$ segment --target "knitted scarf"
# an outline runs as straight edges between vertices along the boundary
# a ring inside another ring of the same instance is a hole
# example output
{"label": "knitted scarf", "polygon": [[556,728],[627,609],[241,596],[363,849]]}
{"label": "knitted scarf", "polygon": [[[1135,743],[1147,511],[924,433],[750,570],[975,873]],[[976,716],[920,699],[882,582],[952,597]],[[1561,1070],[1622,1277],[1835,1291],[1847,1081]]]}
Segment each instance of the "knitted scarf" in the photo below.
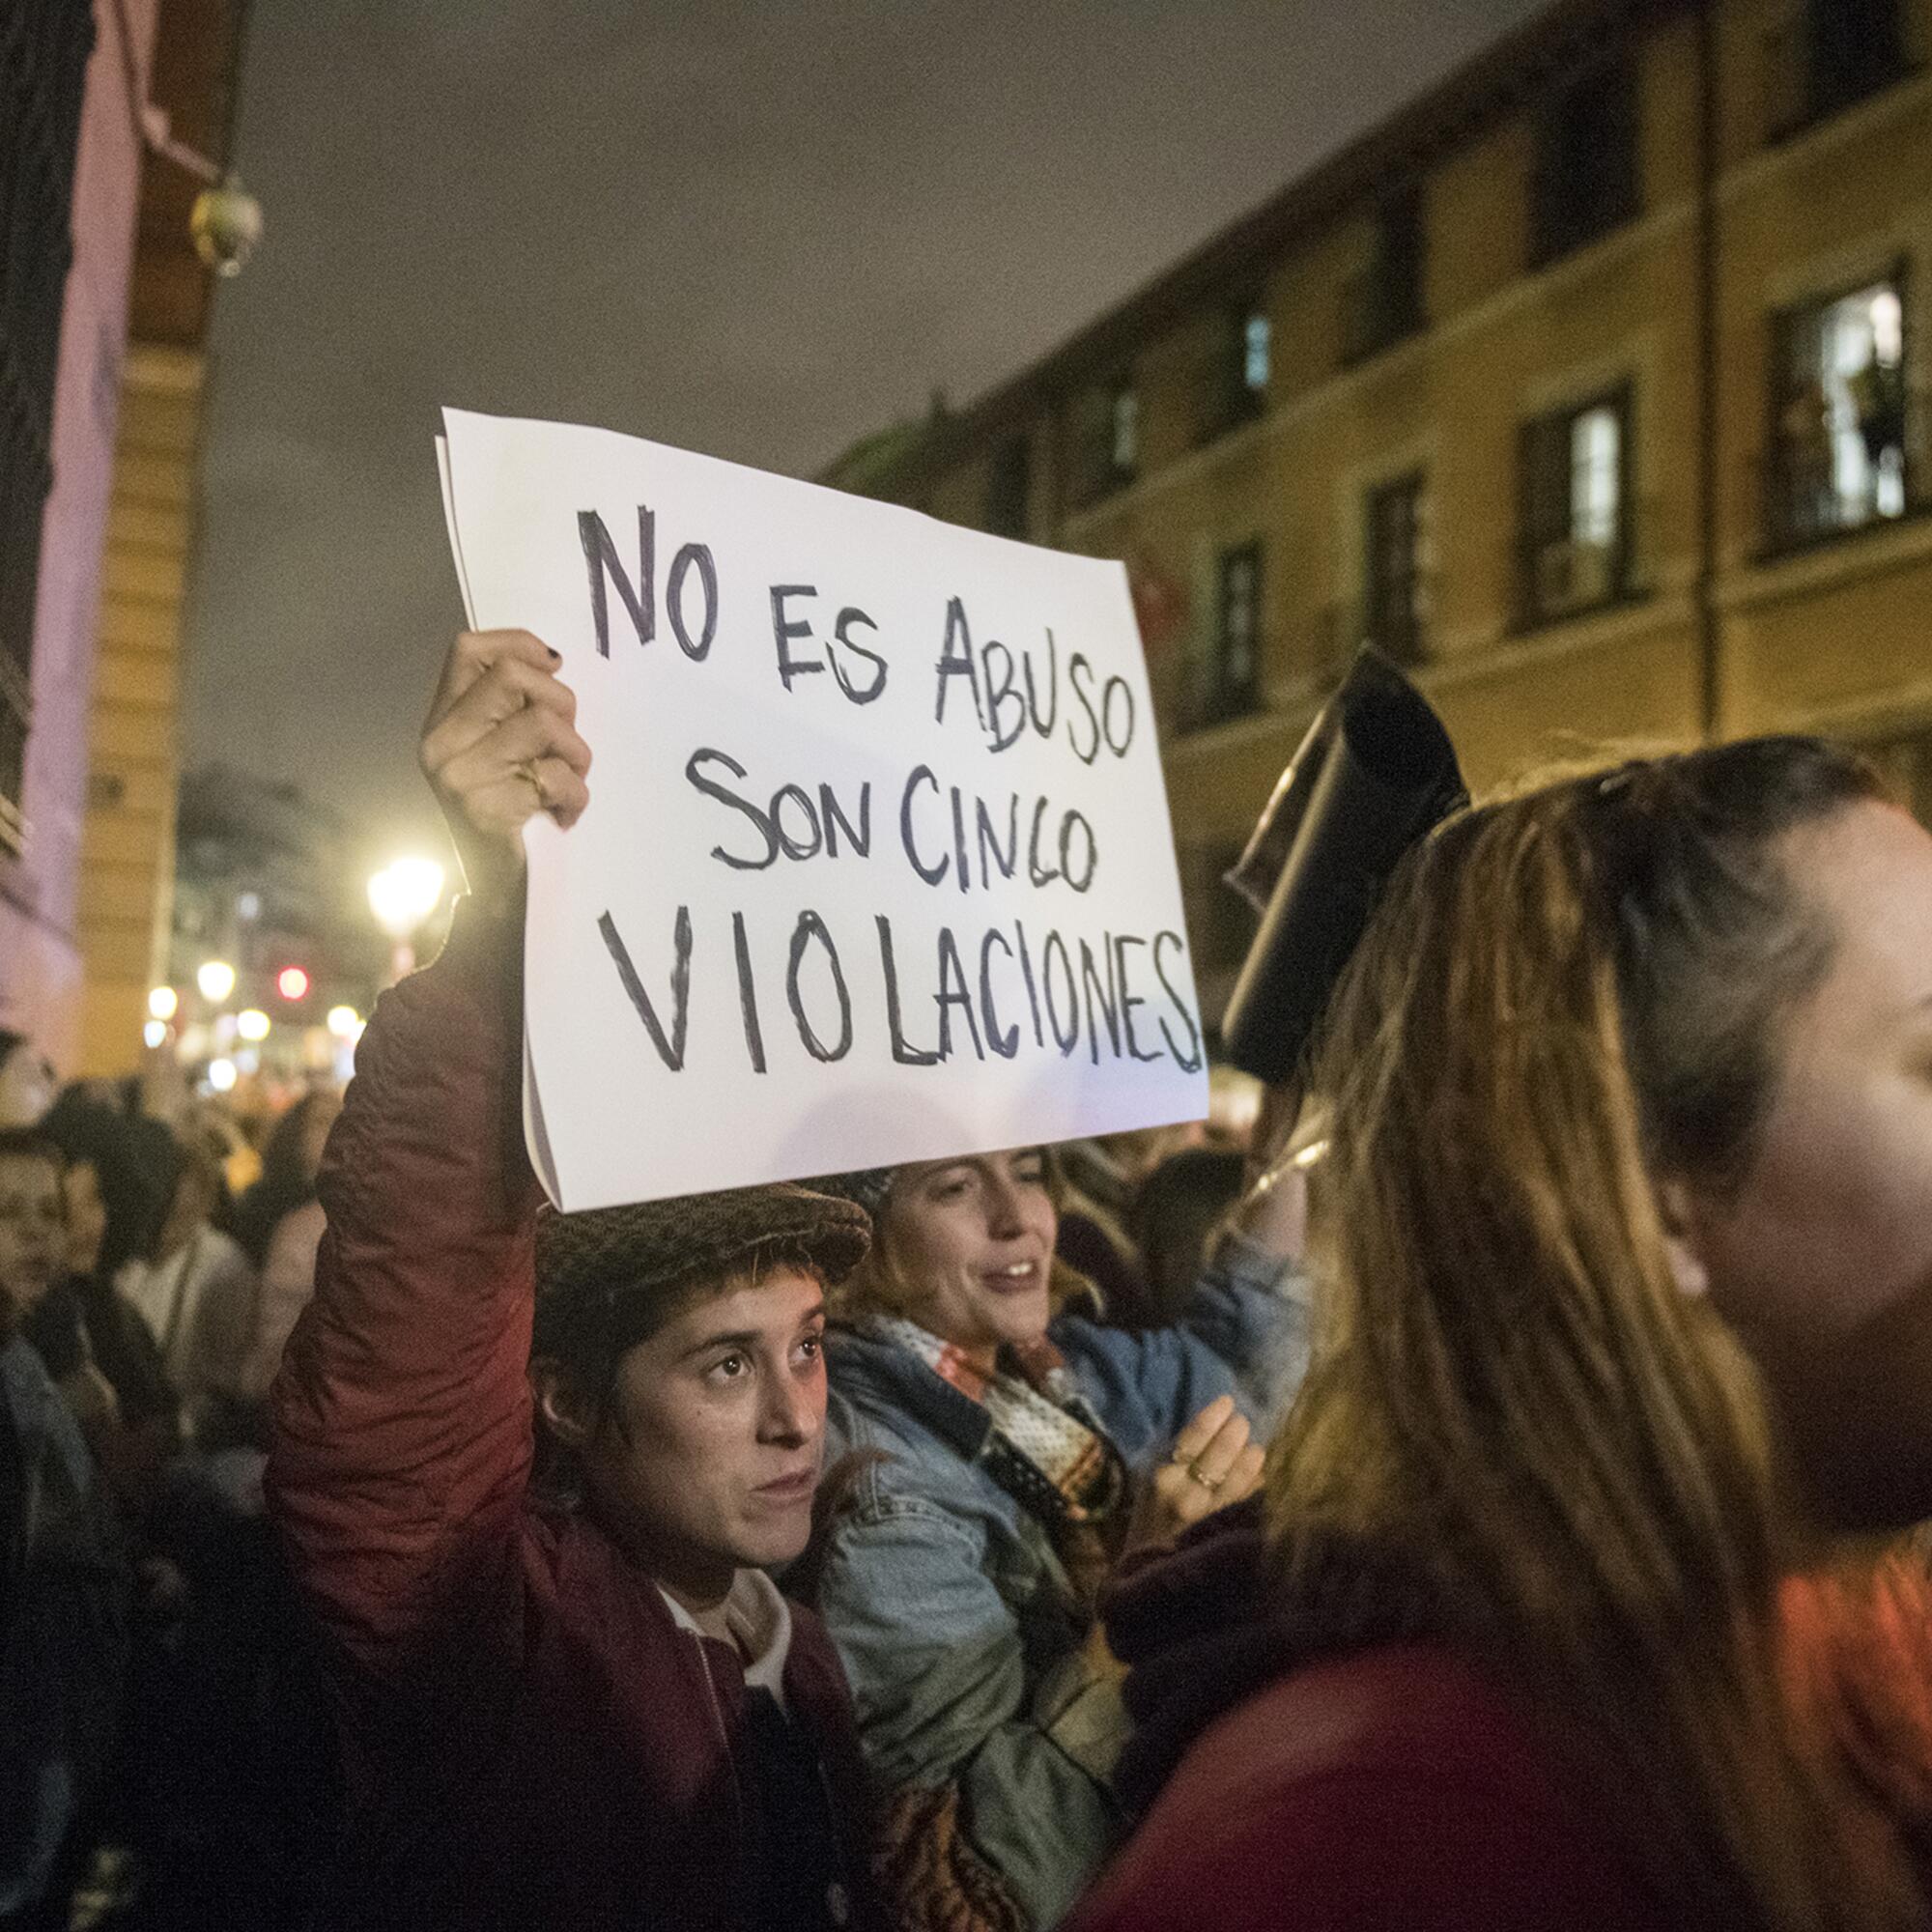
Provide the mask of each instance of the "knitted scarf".
{"label": "knitted scarf", "polygon": [[874,1314],[864,1324],[869,1333],[901,1347],[987,1411],[992,1426],[981,1457],[988,1473],[1047,1530],[1085,1612],[1089,1612],[1111,1561],[1102,1527],[1114,1517],[1129,1491],[1125,1463],[1058,1350],[1046,1339],[1002,1348],[990,1377],[964,1356],[961,1350],[902,1317]]}

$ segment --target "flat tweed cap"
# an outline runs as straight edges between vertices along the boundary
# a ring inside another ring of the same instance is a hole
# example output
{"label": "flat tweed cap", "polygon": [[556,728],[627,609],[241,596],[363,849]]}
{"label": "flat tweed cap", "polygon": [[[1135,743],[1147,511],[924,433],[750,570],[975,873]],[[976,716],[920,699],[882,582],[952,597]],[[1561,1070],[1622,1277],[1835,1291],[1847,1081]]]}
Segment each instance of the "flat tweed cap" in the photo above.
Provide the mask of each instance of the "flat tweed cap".
{"label": "flat tweed cap", "polygon": [[607,1329],[608,1339],[621,1342],[622,1331],[643,1332],[655,1292],[694,1279],[724,1278],[774,1243],[800,1248],[832,1287],[844,1279],[866,1255],[870,1239],[869,1219],[858,1205],[789,1182],[567,1213],[546,1210],[538,1218],[535,1247],[537,1348],[543,1350],[588,1329]]}

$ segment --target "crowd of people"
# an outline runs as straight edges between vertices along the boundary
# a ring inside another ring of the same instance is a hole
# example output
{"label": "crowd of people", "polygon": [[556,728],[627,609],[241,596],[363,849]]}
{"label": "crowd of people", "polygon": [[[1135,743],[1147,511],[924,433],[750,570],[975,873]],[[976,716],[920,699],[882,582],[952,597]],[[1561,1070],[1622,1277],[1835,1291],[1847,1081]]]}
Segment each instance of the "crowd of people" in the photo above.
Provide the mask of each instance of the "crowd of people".
{"label": "crowd of people", "polygon": [[0,1923],[1151,1932],[1183,1928],[1899,1928],[1932,1924],[1932,1597],[1919,1523],[1932,1516],[1932,841],[1857,757],[1813,739],[1760,740],[1574,773],[1454,813],[1398,869],[1336,986],[1311,1056],[1240,1129],[1008,1150],[570,1214],[545,1207],[522,1143],[522,828],[592,810],[590,760],[553,653],[526,633],[469,633],[450,652],[421,748],[469,884],[443,954],[380,1002],[347,1096],[292,1107],[239,1201],[195,1122],[166,1127],[0,1054],[0,1372],[6,1504]]}
{"label": "crowd of people", "polygon": [[0,1493],[7,1514],[0,1561],[0,1924],[20,1927],[304,1925],[316,1880],[341,1833],[342,1782],[316,1656],[262,1497],[269,1438],[267,1393],[288,1333],[313,1288],[313,1236],[301,1247],[333,1094],[305,1095],[264,1131],[259,1152],[225,1108],[190,1107],[169,1122],[144,1111],[133,1084],[78,1084],[60,1091],[31,1040],[0,1032]]}

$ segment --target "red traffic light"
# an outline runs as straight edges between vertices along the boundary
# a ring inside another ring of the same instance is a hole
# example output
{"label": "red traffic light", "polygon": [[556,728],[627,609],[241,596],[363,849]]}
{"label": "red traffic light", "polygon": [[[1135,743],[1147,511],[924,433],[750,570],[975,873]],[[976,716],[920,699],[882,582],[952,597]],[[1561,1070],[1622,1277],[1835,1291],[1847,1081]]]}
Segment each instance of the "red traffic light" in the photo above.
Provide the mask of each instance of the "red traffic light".
{"label": "red traffic light", "polygon": [[295,964],[282,968],[277,977],[276,983],[278,991],[284,1000],[294,1002],[303,999],[310,990],[310,978],[304,969]]}

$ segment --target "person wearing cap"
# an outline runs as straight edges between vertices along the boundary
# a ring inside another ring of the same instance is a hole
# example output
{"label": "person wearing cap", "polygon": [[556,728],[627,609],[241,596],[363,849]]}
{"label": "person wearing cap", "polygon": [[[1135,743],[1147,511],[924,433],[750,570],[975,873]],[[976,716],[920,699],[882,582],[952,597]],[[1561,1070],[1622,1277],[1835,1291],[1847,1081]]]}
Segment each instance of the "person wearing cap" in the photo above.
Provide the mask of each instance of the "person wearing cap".
{"label": "person wearing cap", "polygon": [[1055,1258],[1059,1179],[1050,1151],[1026,1148],[841,1176],[814,1183],[860,1201],[874,1216],[873,1248],[838,1295],[830,1350],[834,1469],[803,1585],[826,1621],[853,1684],[867,1761],[884,1794],[876,1866],[902,1925],[991,1932],[1041,1932],[1061,1921],[1127,1824],[1114,1786],[1115,1764],[1131,1729],[1116,1668],[1094,1618],[1098,1590],[1121,1562],[1251,1492],[1262,1475],[1262,1436],[1299,1380],[1308,1351],[1299,1255],[1306,1179],[1293,1164],[1263,1177],[1236,1211],[1178,1324],[1135,1334],[1094,1321],[1088,1285]]}
{"label": "person wearing cap", "polygon": [[540,808],[567,826],[585,809],[588,758],[550,651],[526,632],[465,633],[449,655],[420,753],[455,838],[469,889],[440,959],[383,997],[319,1181],[327,1220],[314,1295],[275,1381],[269,1493],[303,1592],[327,1634],[351,1788],[353,1852],[327,1924],[527,1928],[676,1927],[685,1932],[882,1925],[865,1872],[862,1772],[845,1679],[821,1627],[764,1576],[806,1545],[825,1423],[824,1298],[866,1253],[867,1222],[853,1204],[784,1185],[575,1214],[544,1211],[520,1135],[522,824]]}

